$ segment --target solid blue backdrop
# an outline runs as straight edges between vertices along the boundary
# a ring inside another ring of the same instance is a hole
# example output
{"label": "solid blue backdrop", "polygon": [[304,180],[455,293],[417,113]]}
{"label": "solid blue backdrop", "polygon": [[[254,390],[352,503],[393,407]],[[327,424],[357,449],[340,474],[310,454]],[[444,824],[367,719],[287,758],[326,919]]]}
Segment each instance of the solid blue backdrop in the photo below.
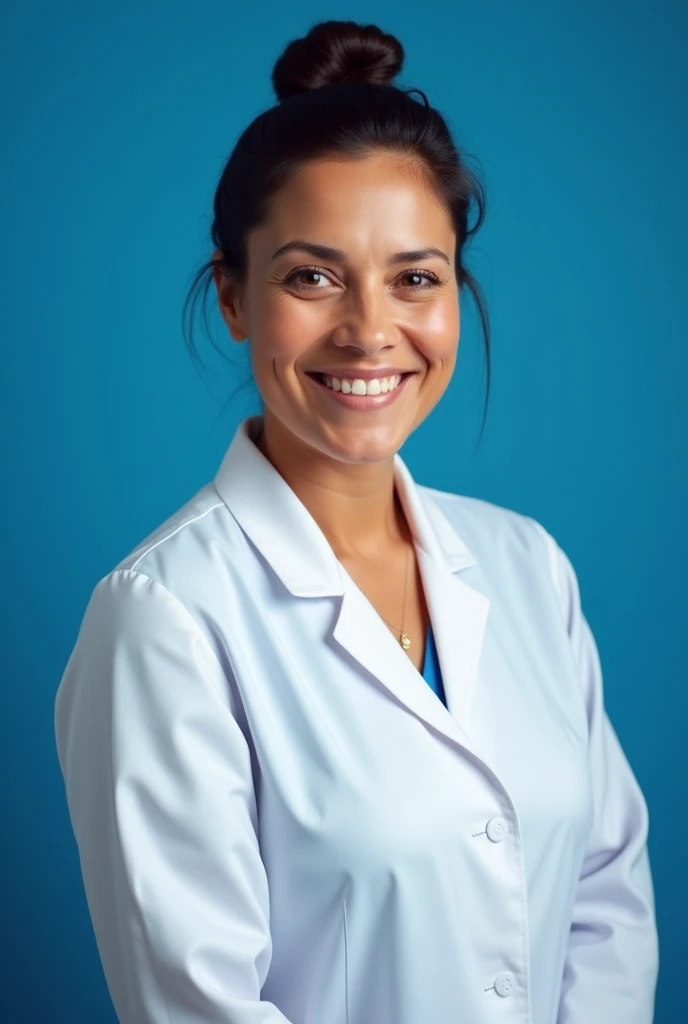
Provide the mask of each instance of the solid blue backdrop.
{"label": "solid blue backdrop", "polygon": [[479,160],[488,189],[488,218],[469,260],[485,289],[493,321],[493,380],[487,431],[476,447],[486,379],[476,319],[467,299],[455,380],[437,408],[401,452],[420,482],[492,500],[538,518],[564,546],[578,572],[584,607],[600,648],[609,711],[648,801],[662,959],[656,1021],[677,1024],[685,1015],[686,822],[685,807],[686,618],[686,273],[687,201],[685,3],[590,1],[420,5],[408,1],[240,5],[219,0],[105,4],[16,2],[4,6],[0,67],[3,114],[2,209],[4,501],[4,708],[0,748],[5,759],[4,917],[6,921],[2,1021],[114,1021],[91,928],[55,749],[53,700],[92,588],[127,551],[212,477],[240,418],[258,408],[250,387],[224,408],[227,397],[250,370],[215,314],[215,338],[233,352],[230,366],[212,358],[209,378],[198,375],[182,342],[179,311],[193,271],[208,257],[212,196],[222,166],[243,126],[272,101],[269,73],[284,44],[326,16],[374,22],[401,38],[408,57],[399,84],[421,87],[450,120],[458,142]]}

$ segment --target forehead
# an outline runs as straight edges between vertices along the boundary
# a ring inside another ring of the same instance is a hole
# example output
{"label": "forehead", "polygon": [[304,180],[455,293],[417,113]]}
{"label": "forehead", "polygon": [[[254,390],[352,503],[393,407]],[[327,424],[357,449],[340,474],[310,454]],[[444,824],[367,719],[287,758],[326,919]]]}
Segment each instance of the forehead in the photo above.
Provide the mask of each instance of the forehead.
{"label": "forehead", "polygon": [[401,249],[433,244],[451,247],[454,231],[450,217],[418,165],[398,155],[379,154],[356,160],[331,157],[311,160],[302,165],[273,199],[267,222],[256,234],[257,244],[280,244],[292,237],[306,237],[310,240],[355,249],[357,244],[370,247],[373,243],[384,246],[398,244]]}

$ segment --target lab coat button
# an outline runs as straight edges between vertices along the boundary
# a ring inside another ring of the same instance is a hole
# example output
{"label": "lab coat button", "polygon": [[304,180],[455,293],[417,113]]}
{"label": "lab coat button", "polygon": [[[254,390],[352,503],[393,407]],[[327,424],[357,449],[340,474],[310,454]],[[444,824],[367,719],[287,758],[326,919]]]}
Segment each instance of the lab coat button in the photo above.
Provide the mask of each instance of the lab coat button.
{"label": "lab coat button", "polygon": [[506,820],[501,817],[493,817],[487,822],[486,833],[489,840],[495,843],[499,843],[506,837],[508,829]]}
{"label": "lab coat button", "polygon": [[511,995],[515,981],[513,974],[509,972],[503,972],[496,977],[494,987],[498,995],[502,997],[507,997]]}

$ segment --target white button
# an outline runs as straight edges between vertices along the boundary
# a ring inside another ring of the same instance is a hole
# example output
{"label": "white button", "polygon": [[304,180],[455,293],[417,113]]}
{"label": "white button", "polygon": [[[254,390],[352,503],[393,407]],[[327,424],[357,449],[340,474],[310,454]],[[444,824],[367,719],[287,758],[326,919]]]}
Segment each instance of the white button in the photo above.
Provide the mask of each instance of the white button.
{"label": "white button", "polygon": [[514,976],[509,972],[503,972],[496,977],[494,986],[498,995],[502,997],[507,997],[511,995],[515,982]]}
{"label": "white button", "polygon": [[501,817],[493,817],[487,822],[486,831],[488,839],[495,843],[499,843],[506,837],[508,830],[507,821]]}

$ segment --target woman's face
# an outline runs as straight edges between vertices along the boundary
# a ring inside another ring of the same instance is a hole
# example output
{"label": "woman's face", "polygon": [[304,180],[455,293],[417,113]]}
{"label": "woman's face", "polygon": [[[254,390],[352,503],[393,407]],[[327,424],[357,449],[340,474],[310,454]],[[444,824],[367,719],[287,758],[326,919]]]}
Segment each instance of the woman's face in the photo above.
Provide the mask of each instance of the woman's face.
{"label": "woman's face", "polygon": [[[418,169],[396,155],[374,155],[358,162],[336,158],[309,161],[275,197],[267,223],[251,232],[248,239],[248,279],[240,297],[215,271],[222,314],[236,342],[249,338],[253,373],[265,407],[265,436],[296,452],[304,445],[342,463],[369,463],[391,458],[432,410],[448,386],[456,362],[460,327],[458,287],[454,269],[456,235],[450,218],[425,183]],[[370,398],[339,399],[310,374],[319,373],[355,379],[358,370],[411,371],[391,400],[378,409]],[[327,253],[308,250],[309,245],[335,250]],[[437,253],[417,254],[432,247]]]}

